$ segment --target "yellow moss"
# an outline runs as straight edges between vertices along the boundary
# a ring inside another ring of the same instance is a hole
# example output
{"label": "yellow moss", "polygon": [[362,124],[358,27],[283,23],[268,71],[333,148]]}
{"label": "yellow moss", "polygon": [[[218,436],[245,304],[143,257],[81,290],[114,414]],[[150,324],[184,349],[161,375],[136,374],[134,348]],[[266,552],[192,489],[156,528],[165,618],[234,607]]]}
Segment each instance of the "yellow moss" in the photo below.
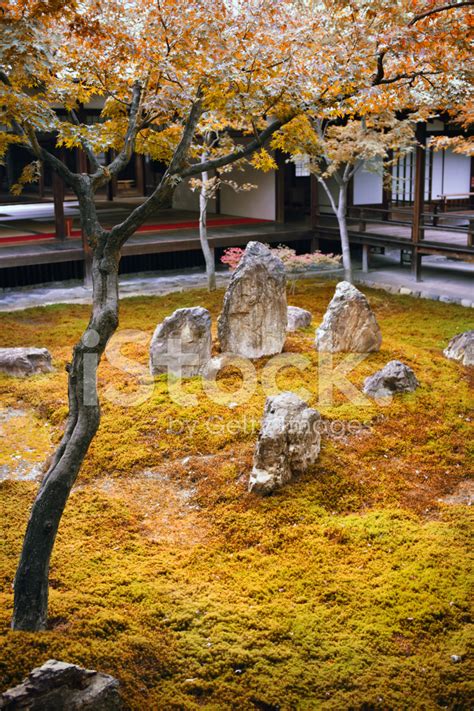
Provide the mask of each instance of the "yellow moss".
{"label": "yellow moss", "polygon": [[[196,408],[183,408],[169,400],[164,378],[156,378],[152,397],[135,407],[118,406],[104,399],[102,423],[62,520],[51,566],[50,631],[36,635],[8,631],[12,600],[11,585],[35,484],[10,480],[0,484],[0,688],[15,684],[31,668],[54,656],[117,675],[131,708],[241,709],[467,708],[470,696],[467,662],[473,646],[469,633],[469,534],[473,516],[467,507],[444,507],[437,501],[468,473],[472,459],[470,373],[441,355],[449,337],[469,327],[469,313],[460,307],[409,299],[366,290],[385,336],[382,351],[364,360],[349,377],[356,385],[393,357],[412,365],[422,384],[415,394],[395,398],[389,406],[355,407],[337,393],[333,405],[319,407],[329,421],[356,420],[364,425],[350,435],[324,437],[320,459],[312,470],[275,495],[263,500],[246,493],[246,482],[265,395],[260,386],[248,404],[232,409],[208,401],[197,378],[184,388],[199,399]],[[9,456],[29,457],[23,443],[35,450],[47,449],[49,434],[57,441],[64,423],[66,382],[64,368],[72,345],[87,323],[87,306],[56,306],[0,316],[1,345],[44,345],[51,349],[57,370],[52,374],[21,380],[0,377],[0,405],[27,412],[19,430],[9,429]],[[150,335],[157,323],[177,307],[201,304],[217,316],[223,295],[199,291],[122,301],[120,329],[140,329]],[[313,328],[289,336],[285,350],[309,355],[312,367],[300,373],[288,368],[277,380],[281,388],[307,387],[312,405],[319,405]],[[334,289],[332,284],[304,283],[289,302],[312,311],[317,326]],[[103,362],[98,381],[102,393],[111,386],[129,395],[137,390],[136,381]],[[146,344],[124,346],[123,354],[146,366]],[[229,393],[240,385],[239,375],[229,370],[220,383]],[[256,364],[260,380],[266,358]],[[463,658],[453,666],[452,654]]]}

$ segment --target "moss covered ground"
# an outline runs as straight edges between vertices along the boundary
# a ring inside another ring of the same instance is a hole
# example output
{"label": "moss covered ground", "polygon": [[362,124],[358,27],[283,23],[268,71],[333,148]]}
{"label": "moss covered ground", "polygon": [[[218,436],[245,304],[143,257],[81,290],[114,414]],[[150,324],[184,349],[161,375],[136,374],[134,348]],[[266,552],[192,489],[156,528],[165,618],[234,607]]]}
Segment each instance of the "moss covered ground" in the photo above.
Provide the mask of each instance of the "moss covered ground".
{"label": "moss covered ground", "polygon": [[[28,513],[38,482],[13,479],[17,460],[40,463],[60,438],[66,412],[64,367],[73,344],[87,323],[88,307],[62,305],[0,315],[0,345],[42,345],[51,350],[57,371],[22,381],[0,375],[0,401],[3,411],[20,413],[0,423],[5,444],[0,465],[11,467],[11,479],[0,484],[0,690],[17,683],[31,668],[53,657],[113,674],[121,680],[124,698],[132,709],[468,709],[472,701],[472,637],[470,625],[472,514],[470,507],[440,502],[472,474],[472,371],[442,357],[442,350],[453,335],[473,326],[469,309],[365,289],[384,334],[382,350],[361,362],[348,376],[355,385],[394,357],[414,368],[422,387],[385,405],[356,406],[336,391],[333,404],[318,405],[317,355],[312,348],[313,335],[333,292],[334,284],[305,282],[288,301],[314,313],[313,327],[288,337],[285,351],[305,354],[312,363],[304,372],[290,367],[280,373],[277,384],[283,389],[307,388],[312,394],[311,401],[329,423],[352,422],[351,430],[334,428],[324,437],[320,459],[313,469],[270,498],[261,499],[245,491],[265,395],[259,386],[250,401],[232,409],[209,401],[196,378],[185,387],[199,399],[196,407],[182,407],[170,400],[164,377],[157,377],[149,397],[129,408],[104,398],[102,423],[65,512],[52,559],[49,630],[39,635],[9,631],[13,577]],[[123,300],[120,329],[139,329],[150,336],[157,323],[179,306],[203,305],[218,315],[223,293],[194,292]],[[104,360],[99,373],[100,391],[131,396],[138,390],[133,372],[125,374]],[[145,366],[148,360],[146,338],[123,346],[122,354]],[[231,392],[240,384],[238,373],[229,370],[223,376],[220,387]],[[265,365],[264,359],[256,365],[260,379]]]}

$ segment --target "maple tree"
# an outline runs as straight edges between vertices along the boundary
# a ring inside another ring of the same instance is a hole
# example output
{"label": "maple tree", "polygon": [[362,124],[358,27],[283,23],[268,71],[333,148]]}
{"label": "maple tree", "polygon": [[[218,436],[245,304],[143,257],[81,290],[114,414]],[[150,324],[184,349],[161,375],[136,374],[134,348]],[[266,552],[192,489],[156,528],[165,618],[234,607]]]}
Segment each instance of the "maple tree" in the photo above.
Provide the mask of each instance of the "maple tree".
{"label": "maple tree", "polygon": [[[218,192],[223,186],[227,186],[236,192],[245,191],[258,187],[250,183],[239,183],[230,177],[223,177],[228,171],[239,169],[243,171],[248,161],[243,159],[216,170],[214,175],[210,176],[208,171],[204,171],[199,178],[191,178],[189,184],[192,191],[199,191],[199,232],[201,246],[205,261],[209,292],[216,289],[215,262],[214,255],[209,245],[207,229],[207,214],[209,201],[216,198]],[[218,157],[227,153],[231,150],[235,150],[234,142],[227,132],[220,136],[218,125],[217,127],[213,121],[213,126],[207,125],[202,140],[201,162],[207,162],[211,156]]]}
{"label": "maple tree", "polygon": [[[316,118],[312,120],[303,115],[294,119],[276,133],[272,141],[273,146],[290,154],[293,161],[305,160],[311,173],[315,175],[327,196],[330,206],[338,221],[345,280],[353,282],[353,273],[347,222],[347,204],[348,186],[358,170],[371,168],[375,172],[385,172],[405,153],[412,149],[415,142],[414,121],[410,119],[398,120],[393,113],[388,112],[378,116],[365,116],[361,119],[349,119],[343,122],[333,122]],[[391,173],[387,176],[391,181]]]}
{"label": "maple tree", "polygon": [[[85,361],[98,363],[118,324],[118,267],[122,245],[155,210],[168,202],[178,183],[250,158],[255,168],[275,168],[273,159],[263,144],[300,113],[321,121],[409,107],[427,81],[436,85],[440,101],[448,94],[456,98],[458,78],[469,52],[464,30],[468,1],[451,5],[413,0],[358,2],[346,0],[301,3],[264,0],[100,0],[8,0],[1,3],[0,108],[0,159],[11,144],[23,145],[35,160],[47,164],[77,196],[83,234],[90,250],[93,290],[91,315],[87,330],[74,348],[69,371],[69,412],[64,434],[33,504],[16,576],[13,628],[35,630],[46,627],[49,560],[64,507],[101,418],[94,376],[85,382]],[[99,221],[93,195],[125,169],[135,151],[165,162],[168,167],[154,191],[121,222],[107,230]],[[223,131],[232,126],[249,139],[201,160],[206,114],[216,116]],[[57,148],[81,148],[88,160],[88,172],[74,173],[56,153],[41,146],[40,134],[54,134]],[[90,126],[81,119],[80,108],[97,96],[104,102],[100,120]],[[115,158],[104,165],[100,156],[114,150]],[[21,178],[23,182],[35,176],[34,165]],[[84,401],[85,384],[93,399]]]}

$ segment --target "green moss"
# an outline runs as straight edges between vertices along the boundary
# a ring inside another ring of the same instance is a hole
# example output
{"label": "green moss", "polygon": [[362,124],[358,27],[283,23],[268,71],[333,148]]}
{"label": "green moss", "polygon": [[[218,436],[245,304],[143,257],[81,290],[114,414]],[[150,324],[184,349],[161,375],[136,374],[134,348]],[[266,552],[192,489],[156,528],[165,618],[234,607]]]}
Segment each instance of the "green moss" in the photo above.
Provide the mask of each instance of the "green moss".
{"label": "green moss", "polygon": [[[259,387],[250,402],[235,409],[211,404],[195,379],[185,389],[198,397],[198,407],[183,409],[169,400],[163,378],[156,379],[152,396],[137,407],[121,407],[104,400],[102,423],[62,520],[51,566],[50,629],[42,634],[13,633],[8,629],[12,602],[11,585],[35,483],[12,481],[0,483],[0,689],[14,684],[34,666],[53,656],[115,674],[122,682],[125,696],[132,708],[221,709],[467,708],[470,696],[468,661],[473,648],[469,628],[469,536],[473,519],[469,507],[445,507],[437,501],[466,475],[473,455],[469,416],[471,373],[442,357],[442,349],[453,334],[469,328],[469,312],[459,307],[398,297],[367,290],[384,334],[383,350],[362,362],[349,377],[356,384],[393,357],[412,365],[423,385],[416,393],[396,399],[388,406],[355,407],[338,394],[333,405],[319,407],[328,420],[356,420],[365,425],[350,436],[325,438],[319,462],[312,470],[275,495],[263,500],[246,493],[245,484],[265,395]],[[64,421],[66,381],[63,369],[73,343],[87,323],[87,306],[56,306],[0,316],[1,345],[47,345],[58,367],[57,372],[23,381],[0,377],[1,405],[26,410],[28,422],[9,430],[9,457],[25,453],[24,443],[33,436],[36,451],[59,439]],[[217,315],[223,295],[199,292],[122,301],[120,326],[152,332],[157,322],[179,306],[202,304]],[[312,328],[288,338],[287,351],[309,354],[313,367],[301,373],[289,369],[278,377],[281,388],[305,387],[312,393],[311,404],[318,403]],[[301,286],[289,302],[312,310],[317,325],[334,289],[327,283]],[[102,392],[111,385],[125,394],[136,390],[134,380],[103,362],[98,380]],[[124,354],[146,366],[146,345],[126,345]],[[239,376],[229,371],[220,384],[230,391],[239,386]],[[462,663],[452,664],[453,653],[462,657]],[[257,363],[259,379],[266,362]],[[185,431],[176,426],[185,417]]]}

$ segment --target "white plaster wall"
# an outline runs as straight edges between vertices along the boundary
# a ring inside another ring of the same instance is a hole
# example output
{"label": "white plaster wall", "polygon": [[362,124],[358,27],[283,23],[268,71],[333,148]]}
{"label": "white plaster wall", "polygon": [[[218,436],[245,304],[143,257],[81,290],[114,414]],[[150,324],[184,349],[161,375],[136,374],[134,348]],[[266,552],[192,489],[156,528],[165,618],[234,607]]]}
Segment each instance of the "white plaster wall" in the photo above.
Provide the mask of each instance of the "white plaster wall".
{"label": "white plaster wall", "polygon": [[[197,191],[193,192],[189,187],[188,181],[180,182],[174,191],[172,204],[173,208],[182,210],[199,211],[199,192]],[[215,213],[215,199],[209,201],[208,206],[208,213]]]}
{"label": "white plaster wall", "polygon": [[450,150],[446,150],[444,158],[444,174],[442,182],[442,193],[452,194],[461,193],[468,193],[470,189],[470,157],[463,155],[454,153]]}
{"label": "white plaster wall", "polygon": [[[332,207],[331,207],[328,195],[322,185],[318,183],[317,190],[318,188],[318,202],[320,211],[324,213],[327,212],[333,213]],[[337,207],[338,193],[338,186],[335,180],[330,179],[328,185],[330,192],[333,197],[335,201]]]}
{"label": "white plaster wall", "polygon": [[383,179],[380,173],[367,170],[362,163],[360,164],[354,176],[353,205],[375,204],[381,204],[383,199]]}
{"label": "white plaster wall", "polygon": [[226,185],[221,187],[221,213],[231,215],[261,219],[276,220],[276,176],[273,170],[266,173],[255,169],[251,166],[247,166],[244,171],[234,171],[225,175],[240,184],[245,183],[250,183],[258,187],[246,192],[236,192]]}

